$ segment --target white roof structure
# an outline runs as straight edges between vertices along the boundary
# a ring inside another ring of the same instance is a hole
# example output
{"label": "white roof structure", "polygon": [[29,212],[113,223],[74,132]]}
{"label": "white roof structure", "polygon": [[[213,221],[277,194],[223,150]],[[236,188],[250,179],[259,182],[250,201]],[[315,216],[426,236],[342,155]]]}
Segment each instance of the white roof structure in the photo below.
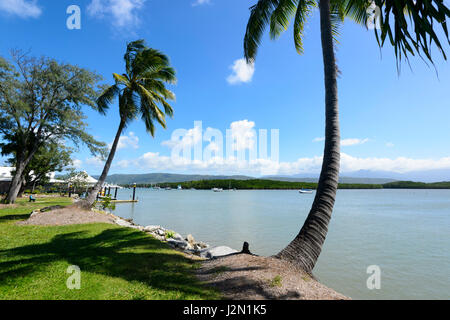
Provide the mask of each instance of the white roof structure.
{"label": "white roof structure", "polygon": [[10,167],[0,167],[0,181],[4,181],[8,182],[12,180],[12,176],[11,172],[16,168]]}
{"label": "white roof structure", "polygon": [[[13,167],[0,167],[0,181],[6,182],[10,182],[11,181],[13,177],[12,172],[16,169]],[[57,173],[52,172],[47,175],[49,177],[50,181],[49,181],[51,184],[56,183],[65,183],[65,181],[61,180],[55,178],[56,174]],[[33,172],[30,173],[33,174]]]}
{"label": "white roof structure", "polygon": [[95,185],[95,184],[99,181],[89,175],[86,171],[83,171],[84,174],[82,175],[80,174],[71,178],[66,181],[68,182],[72,182],[76,181],[84,183],[91,186]]}

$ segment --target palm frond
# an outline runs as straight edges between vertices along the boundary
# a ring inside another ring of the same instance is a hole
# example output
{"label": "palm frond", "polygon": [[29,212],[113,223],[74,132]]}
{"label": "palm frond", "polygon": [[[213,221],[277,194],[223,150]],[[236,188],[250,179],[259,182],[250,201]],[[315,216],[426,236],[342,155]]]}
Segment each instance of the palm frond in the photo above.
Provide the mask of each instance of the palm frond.
{"label": "palm frond", "polygon": [[97,106],[98,110],[101,114],[105,114],[108,109],[114,98],[120,94],[120,90],[119,86],[115,85],[108,87],[100,96],[97,100]]}
{"label": "palm frond", "polygon": [[126,75],[121,75],[114,73],[113,74],[113,78],[114,78],[117,85],[123,85],[127,87],[129,87],[130,86],[130,82],[127,77]]}
{"label": "palm frond", "polygon": [[297,7],[299,3],[299,0],[279,0],[279,3],[276,8],[273,12],[270,19],[270,35],[271,39],[275,39],[280,36],[280,34],[288,29],[290,21],[297,11]]}
{"label": "palm frond", "polygon": [[127,49],[125,55],[124,54],[124,59],[126,63],[126,68],[127,74],[131,74],[133,62],[138,52],[142,51],[146,48],[145,43],[145,41],[141,39],[142,40],[137,40],[132,42],[127,45]]}
{"label": "palm frond", "polygon": [[303,54],[304,50],[303,46],[304,26],[305,28],[306,21],[310,14],[313,8],[317,7],[316,1],[312,0],[299,0],[299,1],[294,21],[294,41],[296,49],[299,54]]}
{"label": "palm frond", "polygon": [[[445,60],[447,59],[443,46],[434,28],[435,24],[440,25],[446,38],[448,45],[450,42],[446,20],[450,15],[450,11],[442,0],[375,0],[375,4],[381,9],[381,13],[380,20],[381,30],[375,29],[376,38],[380,47],[382,48],[387,37],[394,48],[395,55],[398,63],[404,58],[408,59],[410,55],[414,56],[416,53],[421,57],[423,53],[432,64],[434,62],[431,53],[432,44],[436,47],[442,55]],[[408,17],[411,25],[408,24],[407,19]],[[389,18],[393,17],[393,21]]]}
{"label": "palm frond", "polygon": [[132,78],[136,79],[137,78],[142,77],[143,74],[156,73],[168,67],[170,63],[168,57],[157,50],[148,48],[138,53],[136,57],[133,62],[133,69]]}
{"label": "palm frond", "polygon": [[357,23],[363,25],[367,27],[367,23],[369,18],[369,9],[374,2],[375,1],[369,0],[345,0],[344,2],[345,12],[345,16],[348,17]]}
{"label": "palm frond", "polygon": [[267,25],[268,25],[272,14],[279,2],[279,0],[259,0],[256,5],[252,6],[250,9],[250,17],[248,22],[244,39],[244,54],[247,61],[249,63],[253,62],[256,57],[257,51],[261,41],[261,38]]}

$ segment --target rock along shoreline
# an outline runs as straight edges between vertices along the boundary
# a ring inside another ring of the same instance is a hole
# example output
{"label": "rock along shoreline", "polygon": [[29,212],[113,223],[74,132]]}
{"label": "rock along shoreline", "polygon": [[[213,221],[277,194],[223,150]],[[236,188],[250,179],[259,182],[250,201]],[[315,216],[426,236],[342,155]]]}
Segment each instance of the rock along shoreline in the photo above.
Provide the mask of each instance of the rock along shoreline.
{"label": "rock along shoreline", "polygon": [[[213,259],[232,254],[240,252],[227,246],[222,246],[212,247],[208,244],[200,241],[196,241],[194,237],[190,234],[185,237],[174,231],[158,225],[154,225],[142,226],[137,224],[131,219],[125,219],[116,215],[102,211],[101,212],[109,215],[114,218],[114,223],[122,227],[131,228],[148,234],[161,241],[166,243],[174,249],[206,259]],[[94,211],[99,212],[99,211],[94,209]]]}

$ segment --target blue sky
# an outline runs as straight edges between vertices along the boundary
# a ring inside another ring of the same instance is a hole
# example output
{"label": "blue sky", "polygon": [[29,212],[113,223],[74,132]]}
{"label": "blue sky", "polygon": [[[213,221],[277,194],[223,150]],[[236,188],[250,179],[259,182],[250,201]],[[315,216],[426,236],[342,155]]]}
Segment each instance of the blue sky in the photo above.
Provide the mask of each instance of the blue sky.
{"label": "blue sky", "polygon": [[[178,83],[171,88],[176,94],[175,117],[168,121],[168,130],[158,129],[154,139],[147,134],[139,119],[132,123],[124,134],[111,173],[177,172],[182,173],[239,173],[259,175],[264,165],[280,174],[290,174],[319,171],[323,148],[324,124],[323,70],[320,43],[318,11],[312,16],[305,32],[304,55],[298,55],[294,48],[291,28],[275,42],[265,35],[254,69],[238,61],[243,58],[243,37],[250,8],[257,0],[179,0],[175,1],[155,0],[0,0],[0,27],[3,31],[0,54],[7,58],[11,48],[29,49],[34,56],[44,55],[94,70],[103,75],[106,83],[112,83],[112,72],[123,73],[123,56],[127,42],[143,38],[148,45],[166,53],[177,71]],[[447,96],[450,83],[449,64],[435,52],[436,71],[418,58],[411,58],[411,69],[404,63],[398,76],[392,47],[387,46],[380,51],[372,32],[347,20],[341,30],[337,54],[340,71],[339,91],[343,148],[342,171],[354,171],[363,169],[402,172],[450,167],[449,129],[450,103]],[[214,128],[223,131],[233,126],[236,134],[248,134],[250,129],[279,129],[279,163],[258,159],[242,167],[236,162],[172,163],[169,139],[177,128],[193,129],[195,121],[202,121],[203,129]],[[91,134],[108,144],[113,140],[118,124],[117,105],[113,105],[106,117],[86,109]],[[77,166],[93,174],[101,173],[102,163],[83,148],[74,155]],[[81,30],[69,30],[66,26],[68,5],[78,5],[81,9]]]}

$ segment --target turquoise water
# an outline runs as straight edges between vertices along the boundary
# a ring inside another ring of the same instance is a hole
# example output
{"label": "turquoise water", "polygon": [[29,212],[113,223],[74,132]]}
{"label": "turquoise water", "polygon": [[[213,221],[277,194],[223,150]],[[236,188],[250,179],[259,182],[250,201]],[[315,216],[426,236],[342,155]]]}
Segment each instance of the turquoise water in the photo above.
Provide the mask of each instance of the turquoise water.
{"label": "turquoise water", "polygon": [[[328,236],[314,273],[322,283],[354,299],[450,299],[450,190],[339,190]],[[136,204],[118,204],[115,214],[127,218],[133,218],[136,223],[143,225],[160,225],[174,230],[184,235],[191,233],[197,239],[213,245],[225,245],[241,250],[244,241],[249,242],[251,251],[260,255],[272,255],[277,253],[293,239],[300,229],[313,201],[314,195],[300,194],[296,191],[225,191],[217,194],[211,191],[171,190],[154,191],[146,189],[138,189],[136,193],[140,202]],[[366,281],[369,276],[366,272],[369,265],[378,265],[381,270],[381,288],[373,290],[367,288]],[[131,190],[119,190],[119,199],[130,199]]]}

